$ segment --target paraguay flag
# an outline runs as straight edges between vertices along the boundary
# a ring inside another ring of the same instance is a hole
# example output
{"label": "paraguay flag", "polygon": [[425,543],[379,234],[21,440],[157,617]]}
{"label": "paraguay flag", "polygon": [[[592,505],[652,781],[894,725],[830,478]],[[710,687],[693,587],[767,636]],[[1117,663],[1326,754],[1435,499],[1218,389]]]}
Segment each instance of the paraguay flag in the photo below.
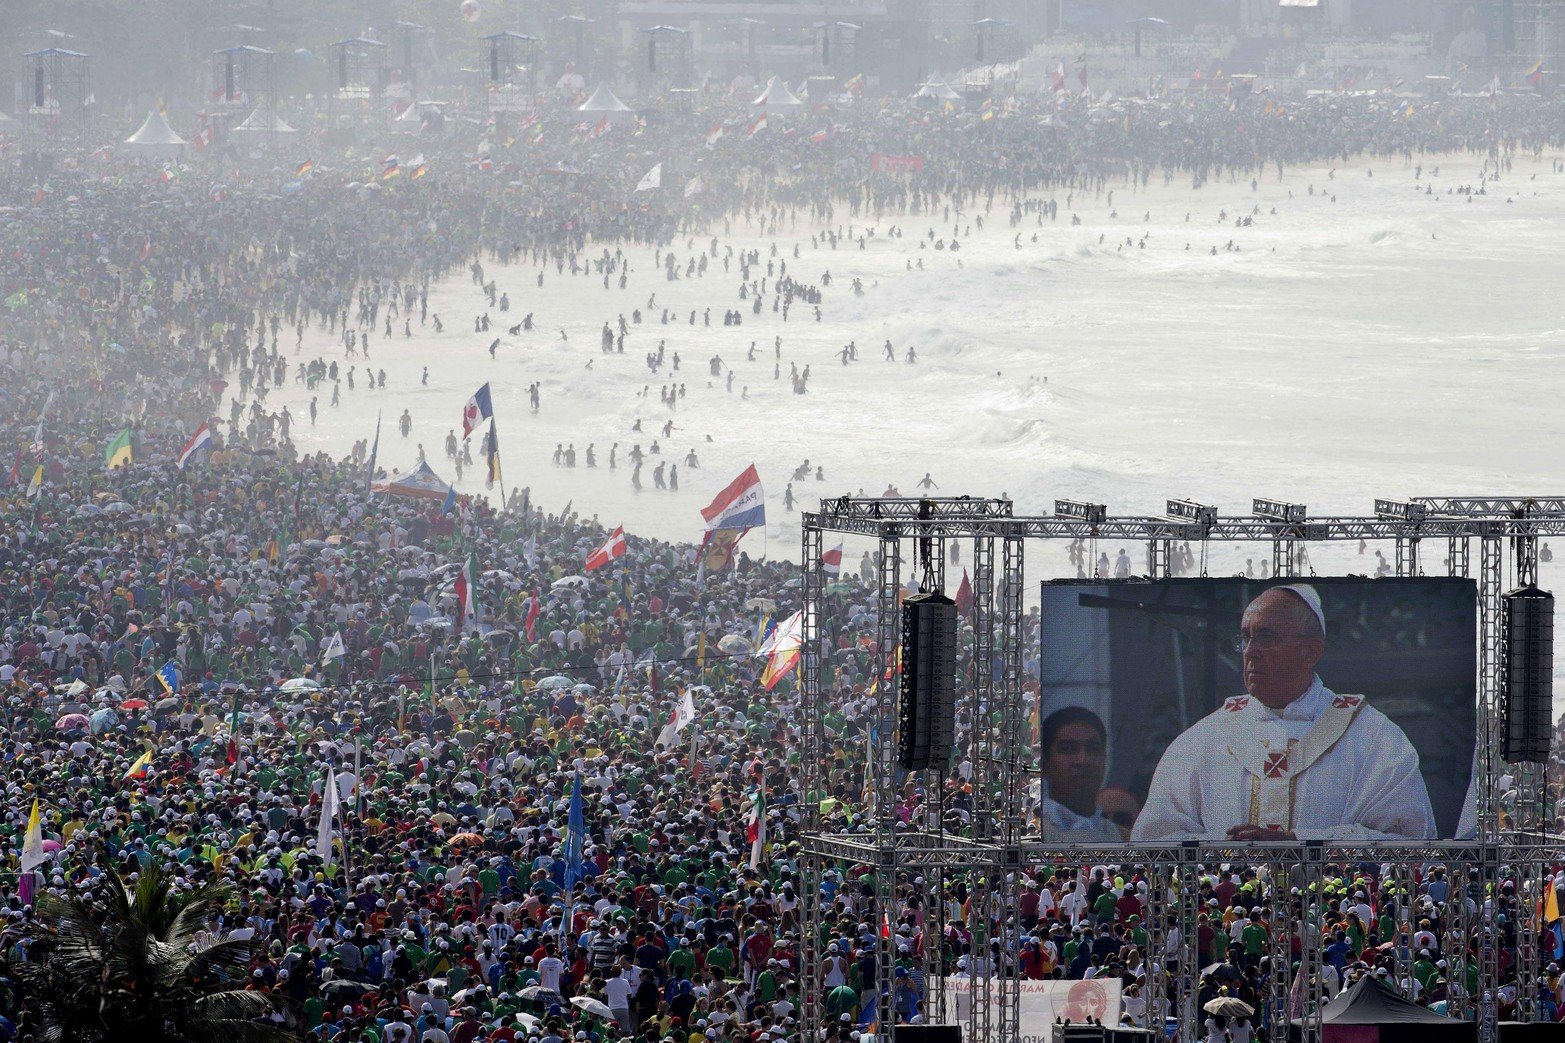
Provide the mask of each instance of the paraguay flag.
{"label": "paraguay flag", "polygon": [[177,459],[177,466],[183,471],[198,452],[211,447],[213,440],[208,424],[203,423],[184,446]]}
{"label": "paraguay flag", "polygon": [[753,462],[744,472],[725,487],[702,512],[708,530],[750,528],[765,524],[764,492]]}

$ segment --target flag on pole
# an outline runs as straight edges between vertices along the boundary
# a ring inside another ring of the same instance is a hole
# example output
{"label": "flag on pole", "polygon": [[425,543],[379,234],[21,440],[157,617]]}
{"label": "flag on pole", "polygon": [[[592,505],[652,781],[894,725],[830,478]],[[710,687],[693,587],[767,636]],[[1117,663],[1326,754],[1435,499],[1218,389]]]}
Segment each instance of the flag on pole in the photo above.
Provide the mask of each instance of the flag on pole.
{"label": "flag on pole", "polygon": [[1065,69],[1061,61],[1051,75],[1052,81],[1052,89],[1057,92],[1064,90],[1066,86],[1065,77]]}
{"label": "flag on pole", "polygon": [[967,616],[971,614],[974,606],[974,595],[972,586],[967,572],[964,568],[962,581],[954,597],[955,605],[960,615]]}
{"label": "flag on pole", "polygon": [[750,528],[765,524],[764,490],[753,462],[749,467],[723,489],[701,513],[708,530]]}
{"label": "flag on pole", "polygon": [[203,423],[186,443],[180,452],[176,462],[179,469],[183,471],[198,452],[211,447],[213,440],[208,424]]}
{"label": "flag on pole", "polygon": [[616,528],[610,535],[605,544],[591,552],[585,560],[584,570],[590,572],[600,568],[625,555],[627,549],[623,526]]}
{"label": "flag on pole", "polygon": [[40,495],[44,477],[44,466],[38,465],[29,483],[26,494],[27,498],[32,499]]}
{"label": "flag on pole", "polygon": [[487,382],[471,396],[464,407],[462,421],[464,440],[485,420],[492,418],[493,413],[490,386]]}
{"label": "flag on pole", "polygon": [[750,813],[747,826],[747,839],[751,846],[749,868],[753,871],[759,869],[763,850],[767,839],[766,807],[764,789],[758,787]]}
{"label": "flag on pole", "polygon": [[457,603],[457,626],[460,630],[467,619],[471,618],[476,621],[476,609],[474,585],[474,564],[472,555],[468,555],[463,562],[462,567],[455,580],[453,590]]}
{"label": "flag on pole", "polygon": [[704,183],[700,175],[696,175],[689,180],[683,190],[683,197],[687,200],[699,194],[704,188]]}
{"label": "flag on pole", "polygon": [[152,757],[151,751],[146,751],[133,762],[122,777],[122,781],[145,777],[149,770]]}
{"label": "flag on pole", "polygon": [[497,431],[495,421],[491,418],[490,427],[485,436],[483,444],[483,451],[487,472],[486,483],[492,487],[495,482],[502,480],[497,438]]}
{"label": "flag on pole", "polygon": [[308,158],[296,167],[295,176],[302,177],[313,169],[314,166],[313,159]]}
{"label": "flag on pole", "polygon": [[371,493],[375,474],[378,451],[378,444],[381,427],[381,416],[378,412],[376,430],[369,455],[366,479],[366,491]]}
{"label": "flag on pole", "polygon": [[30,872],[46,861],[48,855],[43,849],[43,840],[39,799],[35,797],[28,820],[20,860],[21,872]]}
{"label": "flag on pole", "polygon": [[581,779],[578,772],[574,780],[569,807],[567,827],[563,852],[565,887],[570,890],[584,874],[585,826]]}
{"label": "flag on pole", "polygon": [[716,144],[724,135],[724,128],[723,124],[719,123],[714,125],[709,131],[706,137],[706,147],[710,149],[714,148]]}
{"label": "flag on pole", "polygon": [[537,621],[541,613],[541,596],[536,587],[530,600],[524,623],[525,633],[529,643],[535,641],[535,630]]}
{"label": "flag on pole", "polygon": [[751,138],[767,128],[767,116],[763,113],[756,118],[749,126],[747,134],[747,138]]}
{"label": "flag on pole", "polygon": [[108,444],[105,451],[105,461],[107,469],[112,470],[119,466],[128,465],[132,462],[132,450],[130,430],[126,428],[121,430]]}
{"label": "flag on pole", "polygon": [[652,167],[640,180],[635,188],[635,192],[640,192],[659,189],[661,185],[661,161]]}
{"label": "flag on pole", "polygon": [[329,665],[333,660],[345,657],[347,655],[340,631],[332,636],[322,650],[321,659],[323,667]]}
{"label": "flag on pole", "polygon": [[315,852],[329,868],[333,861],[333,840],[335,828],[335,819],[338,808],[338,789],[333,769],[328,767],[321,793],[321,806],[316,839]]}
{"label": "flag on pole", "polygon": [[840,542],[837,546],[822,553],[821,560],[823,573],[828,576],[835,577],[840,576],[844,545]]}
{"label": "flag on pole", "polygon": [[167,693],[172,694],[178,690],[181,682],[181,676],[177,663],[170,661],[157,671],[157,678]]}
{"label": "flag on pole", "polygon": [[656,742],[666,747],[673,747],[682,731],[694,721],[696,713],[693,697],[690,688],[686,687],[681,695],[681,699],[671,712],[669,720],[660,733]]}

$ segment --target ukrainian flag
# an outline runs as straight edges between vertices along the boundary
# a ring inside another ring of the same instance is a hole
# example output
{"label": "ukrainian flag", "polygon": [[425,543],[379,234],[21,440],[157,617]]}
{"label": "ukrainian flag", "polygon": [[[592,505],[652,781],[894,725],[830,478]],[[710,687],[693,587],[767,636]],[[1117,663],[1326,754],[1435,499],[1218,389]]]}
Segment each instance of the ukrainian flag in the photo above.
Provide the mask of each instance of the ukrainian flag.
{"label": "ukrainian flag", "polygon": [[111,470],[122,465],[129,465],[132,461],[131,431],[127,428],[120,431],[109,443],[105,452],[106,467]]}

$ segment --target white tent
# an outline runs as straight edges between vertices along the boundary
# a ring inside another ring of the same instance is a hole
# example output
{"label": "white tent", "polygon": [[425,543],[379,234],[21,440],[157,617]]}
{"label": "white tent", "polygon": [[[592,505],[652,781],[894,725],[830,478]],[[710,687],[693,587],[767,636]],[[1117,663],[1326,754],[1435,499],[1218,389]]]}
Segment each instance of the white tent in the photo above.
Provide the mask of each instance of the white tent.
{"label": "white tent", "polygon": [[188,143],[173,130],[163,112],[154,109],[148,115],[140,128],[125,141],[127,154],[157,159],[176,158]]}
{"label": "white tent", "polygon": [[280,118],[266,101],[261,101],[245,120],[230,130],[230,135],[242,140],[272,136],[284,136],[296,134],[296,130]]}
{"label": "white tent", "polygon": [[931,81],[922,85],[914,96],[918,98],[933,99],[937,101],[961,101],[963,96],[947,83]]}
{"label": "white tent", "polygon": [[578,108],[577,112],[597,118],[606,118],[612,124],[628,123],[634,119],[634,111],[627,106],[605,84],[599,86],[587,100]]}
{"label": "white tent", "polygon": [[787,85],[779,77],[771,77],[765,90],[752,104],[763,109],[767,115],[795,113],[803,108],[803,102],[791,92]]}

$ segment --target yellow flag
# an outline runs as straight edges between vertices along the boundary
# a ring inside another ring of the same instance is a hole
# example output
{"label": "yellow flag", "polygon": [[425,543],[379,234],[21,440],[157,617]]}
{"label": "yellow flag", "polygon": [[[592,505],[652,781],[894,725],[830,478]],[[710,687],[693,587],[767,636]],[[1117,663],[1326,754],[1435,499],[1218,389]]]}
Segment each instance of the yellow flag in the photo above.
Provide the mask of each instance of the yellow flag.
{"label": "yellow flag", "polygon": [[1552,883],[1546,887],[1544,900],[1543,917],[1545,925],[1551,924],[1559,919],[1560,915],[1557,896]]}

